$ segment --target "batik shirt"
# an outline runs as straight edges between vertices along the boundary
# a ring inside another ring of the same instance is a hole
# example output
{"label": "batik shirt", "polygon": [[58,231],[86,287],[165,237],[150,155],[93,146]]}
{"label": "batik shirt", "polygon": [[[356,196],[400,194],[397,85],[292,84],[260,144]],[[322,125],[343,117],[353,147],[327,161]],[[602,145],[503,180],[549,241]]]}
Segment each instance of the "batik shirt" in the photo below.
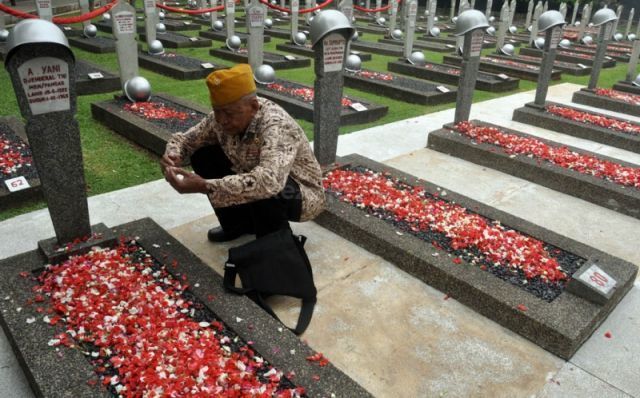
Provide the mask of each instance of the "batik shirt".
{"label": "batik shirt", "polygon": [[302,197],[301,221],[311,220],[322,211],[325,203],[321,169],[311,150],[309,143],[302,129],[288,113],[278,105],[264,98],[258,98],[260,107],[244,134],[236,135],[225,134],[215,119],[213,112],[187,131],[174,134],[168,142],[165,154],[177,155],[182,160],[187,159],[199,148],[210,145],[219,145],[232,163],[232,169],[236,174],[217,179],[206,180],[208,191],[207,196],[214,207],[224,207],[251,202],[275,196],[284,188],[288,175],[299,184]]}

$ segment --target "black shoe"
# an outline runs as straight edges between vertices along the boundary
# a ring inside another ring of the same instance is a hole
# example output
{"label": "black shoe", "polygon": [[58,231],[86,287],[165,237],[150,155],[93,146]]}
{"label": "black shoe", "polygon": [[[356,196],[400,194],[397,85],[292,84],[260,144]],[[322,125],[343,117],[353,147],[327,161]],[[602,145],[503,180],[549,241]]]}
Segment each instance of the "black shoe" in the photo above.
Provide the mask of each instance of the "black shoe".
{"label": "black shoe", "polygon": [[213,228],[209,230],[207,236],[209,241],[214,242],[225,242],[234,240],[247,233],[245,230],[239,229],[228,231],[223,229],[219,226]]}

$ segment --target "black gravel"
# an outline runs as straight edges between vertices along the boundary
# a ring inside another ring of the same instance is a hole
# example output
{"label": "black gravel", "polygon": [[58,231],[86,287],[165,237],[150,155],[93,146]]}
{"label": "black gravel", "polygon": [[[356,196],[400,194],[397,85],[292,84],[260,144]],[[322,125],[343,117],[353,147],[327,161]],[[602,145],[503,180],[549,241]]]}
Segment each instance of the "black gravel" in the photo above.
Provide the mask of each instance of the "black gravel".
{"label": "black gravel", "polygon": [[[440,232],[434,231],[420,231],[416,232],[411,229],[412,224],[401,221],[397,221],[395,215],[381,209],[364,208],[363,211],[372,216],[382,219],[391,224],[397,229],[404,233],[413,235],[425,241],[437,246],[450,255],[459,257],[468,263],[475,259],[476,266],[485,266],[487,271],[499,278],[519,287],[541,299],[551,302],[562,293],[566,285],[567,281],[549,282],[543,280],[539,277],[527,279],[523,271],[519,269],[512,269],[501,265],[496,266],[485,258],[476,247],[455,250],[451,246],[451,239]],[[570,278],[587,260],[543,241],[544,248],[551,256],[557,260],[561,267]],[[409,189],[413,186],[401,181],[393,180],[397,189]],[[368,169],[360,166],[344,167],[344,169],[362,173],[369,171]],[[428,199],[435,199],[449,202],[441,196],[437,197],[425,192],[424,197]],[[525,236],[531,236],[507,225],[501,224],[504,228],[514,230]],[[480,215],[487,223],[492,224],[495,220]],[[340,199],[340,194],[330,190],[326,192]],[[470,214],[478,214],[470,210],[466,211]],[[462,273],[464,268],[460,267]]]}
{"label": "black gravel", "polygon": [[166,52],[160,55],[155,55],[152,57],[162,60],[162,62],[170,63],[181,67],[187,69],[196,69],[200,70],[202,68],[201,64],[204,62],[202,60],[190,57],[185,56],[175,53]]}
{"label": "black gravel", "polygon": [[362,72],[367,72],[378,73],[392,76],[393,80],[384,80],[363,75],[361,72],[351,72],[345,70],[345,74],[367,79],[378,82],[382,84],[388,84],[396,87],[418,91],[427,92],[433,92],[438,91],[436,87],[439,86],[423,80],[411,79],[400,75],[387,72],[380,72],[362,69]]}
{"label": "black gravel", "polygon": [[[179,296],[190,304],[189,312],[185,314],[196,322],[220,323],[221,327],[215,329],[218,340],[227,337],[231,340],[225,344],[230,348],[232,353],[239,353],[248,347],[258,356],[265,358],[244,340],[210,309],[200,299],[187,289]],[[86,357],[96,370],[96,374],[101,377],[116,376],[121,377],[116,369],[108,365],[111,357],[103,356],[96,358],[91,356],[90,352],[101,352],[100,348],[90,343],[80,342],[81,351],[86,352]],[[175,291],[171,284],[164,282],[174,279],[180,279],[182,275],[178,272],[172,272],[163,264],[153,257],[153,263],[151,269],[160,273],[153,272],[149,275],[156,275],[156,282],[161,288]],[[147,259],[148,253],[134,241],[128,241],[127,245],[132,262],[142,262]],[[272,368],[265,359],[261,367],[255,371],[260,382],[268,383],[268,377],[262,376]],[[295,384],[283,375],[279,381],[279,390],[296,388]],[[109,384],[105,387],[113,397],[120,397],[114,385]],[[46,269],[42,268],[33,272],[36,278]]]}
{"label": "black gravel", "polygon": [[[186,120],[172,119],[154,119],[150,118],[145,120],[156,126],[172,132],[178,132],[185,131],[194,126],[203,119],[206,115],[193,109],[186,107],[163,98],[161,99],[156,99],[152,96],[149,102],[164,104],[167,107],[174,109],[178,111],[187,113],[189,116]],[[125,97],[120,97],[116,100],[116,104],[122,108],[129,102]],[[130,112],[138,117],[143,118],[143,116],[134,112]]]}
{"label": "black gravel", "polygon": [[4,191],[8,190],[3,181],[22,176],[23,176],[28,180],[33,179],[38,177],[35,166],[32,161],[32,155],[30,151],[30,147],[12,130],[10,126],[0,121],[0,142],[8,141],[9,147],[8,149],[12,151],[17,151],[30,162],[18,166],[15,171],[8,174],[0,173],[0,190]]}

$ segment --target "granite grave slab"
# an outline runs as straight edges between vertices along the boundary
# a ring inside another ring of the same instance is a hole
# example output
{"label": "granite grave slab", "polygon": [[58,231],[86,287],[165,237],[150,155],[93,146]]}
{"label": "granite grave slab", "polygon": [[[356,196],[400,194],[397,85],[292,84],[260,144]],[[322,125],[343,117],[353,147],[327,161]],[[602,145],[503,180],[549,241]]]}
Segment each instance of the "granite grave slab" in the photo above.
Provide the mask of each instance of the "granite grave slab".
{"label": "granite grave slab", "polygon": [[[397,61],[389,62],[387,68],[390,72],[395,72],[417,78],[439,82],[452,85],[457,85],[459,80],[461,70],[458,67],[435,63],[428,62],[423,66],[413,65],[402,58]],[[519,85],[519,79],[507,76],[501,77],[497,75],[485,72],[479,72],[478,75],[475,88],[479,90],[495,92],[503,92],[517,89]]]}
{"label": "granite grave slab", "polygon": [[[447,53],[451,52],[455,50],[455,44],[433,42],[421,40],[418,39],[413,42],[413,47],[417,49],[424,50],[441,53]],[[392,39],[382,38],[377,41],[386,45],[400,45],[403,43]]]}
{"label": "granite grave slab", "polygon": [[614,84],[612,88],[615,90],[626,92],[637,95],[640,95],[640,86],[635,85],[630,82],[623,80],[621,80]]}
{"label": "granite grave slab", "polygon": [[121,89],[121,84],[118,76],[93,63],[83,60],[77,60],[75,65],[76,71],[76,89],[78,95],[87,95],[117,91]]}
{"label": "granite grave slab", "polygon": [[[166,144],[172,134],[181,131],[185,131],[199,122],[211,111],[209,108],[166,94],[159,93],[152,96],[148,102],[137,104],[134,108],[130,102],[123,97],[117,96],[112,100],[104,101],[90,104],[93,118],[130,140],[158,155],[163,156]],[[152,109],[160,109],[159,115],[155,117],[145,117],[144,112],[147,108]]]}
{"label": "granite grave slab", "polygon": [[[263,52],[263,63],[269,65],[275,69],[290,69],[307,67],[311,65],[311,59],[304,57],[287,55],[270,52]],[[209,50],[210,55],[236,63],[248,63],[248,52],[246,48],[242,48],[237,51],[232,51],[225,47],[214,49]]]}
{"label": "granite grave slab", "polygon": [[[169,32],[157,35],[157,40],[161,41],[161,42],[165,48],[196,48],[211,47],[212,41],[209,39],[204,38],[195,36],[193,37],[188,36],[177,33]],[[146,33],[140,33],[138,38],[142,41],[146,41]]]}
{"label": "granite grave slab", "polygon": [[401,101],[409,103],[415,103],[425,105],[434,105],[456,101],[456,96],[457,88],[453,86],[447,86],[436,83],[411,78],[396,74],[363,69],[359,71],[344,70],[344,82],[345,86],[369,92]]}
{"label": "granite grave slab", "polygon": [[370,53],[391,56],[403,57],[402,41],[397,44],[391,44],[377,43],[365,41],[352,41],[350,44],[350,49]]}
{"label": "granite grave slab", "polygon": [[[553,68],[567,74],[575,76],[583,76],[590,75],[592,69],[590,66],[555,60]],[[541,62],[541,58],[522,55],[512,56],[508,56],[500,54],[488,54],[487,57],[505,60],[512,60],[524,64],[535,65],[539,66]]]}
{"label": "granite grave slab", "polygon": [[[513,120],[519,122],[570,135],[634,152],[640,153],[640,135],[630,130],[635,129],[640,133],[640,124],[630,122],[619,118],[566,105],[547,101],[544,109],[531,103],[515,110],[513,116]],[[547,111],[548,106],[560,107],[571,112],[581,113],[572,120]],[[631,131],[627,132],[612,127],[608,128],[600,125],[603,120],[609,120],[611,125],[625,126]],[[584,120],[588,115],[594,118],[593,124]]]}
{"label": "granite grave slab", "polygon": [[72,37],[68,38],[69,44],[73,46],[89,52],[96,53],[111,53],[115,52],[115,40],[108,37],[98,36],[91,38],[81,36],[79,37]]}
{"label": "granite grave slab", "polygon": [[[540,73],[540,66],[522,63],[512,59],[506,59],[486,57],[481,57],[479,67],[481,71],[497,74],[505,74],[509,76],[531,81],[537,81]],[[443,58],[443,62],[448,65],[461,66],[462,62],[462,58],[456,55],[445,55]],[[551,80],[560,80],[561,78],[562,70],[554,69],[551,74]]]}
{"label": "granite grave slab", "polygon": [[569,359],[603,321],[633,285],[637,270],[635,265],[476,201],[384,165],[357,155],[351,155],[338,161],[353,170],[365,168],[382,173],[402,185],[407,184],[411,186],[424,188],[425,194],[448,203],[455,203],[489,220],[497,220],[502,225],[543,242],[544,246],[569,254],[583,264],[598,262],[618,283],[614,296],[603,306],[574,295],[565,290],[551,301],[543,300],[529,292],[486,271],[490,268],[470,264],[465,260],[458,259],[437,243],[432,243],[432,235],[424,236],[400,225],[380,218],[366,204],[360,209],[329,191],[327,209],[316,219],[319,224],[389,261],[410,274],[481,314],[564,359]]}
{"label": "granite grave slab", "polygon": [[163,22],[165,26],[167,31],[179,32],[184,31],[196,31],[201,29],[202,25],[194,23],[190,20],[181,21],[179,20],[166,20]]}
{"label": "granite grave slab", "polygon": [[[563,167],[553,162],[534,156],[511,154],[499,145],[478,142],[456,131],[453,124],[447,124],[443,129],[429,133],[428,144],[429,148],[475,163],[492,168],[598,205],[640,219],[640,190],[636,188],[619,183],[597,176]],[[509,135],[527,139],[532,139],[554,149],[555,152],[568,150],[576,154],[571,156],[585,156],[625,168],[636,168],[636,165],[583,150],[559,144],[521,132],[479,121],[470,122],[475,126],[496,128]]]}
{"label": "granite grave slab", "polygon": [[[280,51],[305,56],[310,58],[314,56],[314,52],[310,44],[308,44],[301,46],[292,43],[284,42],[276,45],[276,49]],[[358,55],[363,62],[369,61],[372,59],[372,55],[369,53],[365,53],[355,50],[351,49],[350,54]]]}
{"label": "granite grave slab", "polygon": [[138,55],[138,61],[140,66],[154,72],[180,80],[191,80],[203,78],[215,70],[229,68],[225,65],[213,64],[213,63],[175,53],[166,52],[159,55],[152,55],[146,52],[141,51]]}
{"label": "granite grave slab", "polygon": [[[313,88],[299,83],[280,79],[276,79],[274,83],[266,85],[258,85],[258,95],[269,99],[277,103],[295,118],[303,119],[309,121],[313,121],[314,109],[313,100],[314,96],[314,92]],[[340,125],[359,124],[371,122],[376,120],[386,115],[389,107],[371,103],[369,101],[349,96],[342,98],[342,104],[340,116]],[[360,104],[362,108],[355,106],[362,110],[357,110],[351,105]]]}
{"label": "granite grave slab", "polygon": [[[227,293],[222,286],[222,278],[152,220],[148,218],[117,226],[107,231],[115,236],[135,237],[136,245],[141,248],[175,279],[182,278],[189,281],[190,285],[184,295],[201,310],[208,313],[210,318],[219,320],[232,338],[238,338],[242,345],[250,344],[252,349],[271,365],[285,373],[293,372],[295,386],[303,386],[308,396],[328,396],[371,397],[363,388],[331,364],[321,367],[305,358],[314,354],[314,351],[246,297]],[[95,372],[97,368],[92,363],[92,356],[83,354],[84,349],[73,349],[62,347],[52,347],[51,341],[61,329],[63,321],[54,326],[43,321],[43,315],[36,311],[37,305],[24,304],[34,300],[32,289],[37,283],[32,276],[42,272],[46,262],[40,251],[34,250],[0,261],[0,268],[5,276],[0,283],[0,290],[5,298],[0,305],[1,315],[0,322],[36,396],[50,397],[57,396],[71,396],[80,398],[117,396],[116,390],[101,388],[101,383],[97,383]],[[59,372],[62,365],[66,372]],[[281,349],[274,350],[274,344]]]}
{"label": "granite grave slab", "polygon": [[[197,34],[201,37],[212,40],[226,42],[227,37],[225,32],[218,32],[216,31],[209,30],[205,31],[201,31]],[[235,31],[234,34],[240,38],[242,43],[246,45],[248,38],[249,34],[244,32]],[[264,43],[268,43],[271,42],[271,36],[265,34],[263,38]]]}
{"label": "granite grave slab", "polygon": [[[0,207],[4,208],[8,208],[34,198],[42,198],[41,186],[35,165],[33,161],[27,138],[22,121],[15,117],[10,116],[0,118],[0,142],[2,149],[0,152],[0,156],[3,160],[0,170]],[[6,163],[3,159],[7,157]]]}
{"label": "granite grave slab", "polygon": [[635,116],[640,116],[640,96],[625,92],[617,92],[609,90],[603,90],[612,95],[611,97],[600,92],[603,89],[592,89],[584,88],[575,92],[571,100],[575,103],[591,106],[616,112],[628,114]]}
{"label": "granite grave slab", "polygon": [[[556,53],[556,60],[574,63],[580,63],[588,66],[592,66],[594,61],[594,56],[587,54],[577,53],[567,50],[558,49]],[[520,55],[532,56],[542,58],[542,50],[527,47],[523,47],[518,50]],[[605,59],[602,64],[602,68],[611,68],[616,66],[616,61],[612,59]]]}

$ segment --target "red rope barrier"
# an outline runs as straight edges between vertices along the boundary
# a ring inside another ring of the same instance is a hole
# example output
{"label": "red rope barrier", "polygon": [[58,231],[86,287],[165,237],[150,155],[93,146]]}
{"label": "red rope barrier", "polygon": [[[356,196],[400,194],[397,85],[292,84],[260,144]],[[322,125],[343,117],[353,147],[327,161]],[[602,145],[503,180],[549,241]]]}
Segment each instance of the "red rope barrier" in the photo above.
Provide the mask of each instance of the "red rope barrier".
{"label": "red rope barrier", "polygon": [[[378,8],[372,9],[368,9],[354,4],[354,9],[355,9],[362,12],[370,13],[383,12],[388,10],[391,8],[391,4]],[[398,5],[400,4],[401,0],[398,0]]]}
{"label": "red rope barrier", "polygon": [[[52,20],[53,23],[60,24],[69,24],[78,23],[93,19],[98,16],[103,14],[111,9],[117,2],[117,0],[113,0],[112,2],[100,8],[95,10],[88,13],[77,16],[71,17],[54,17]],[[15,17],[23,19],[27,19],[40,18],[36,15],[31,14],[15,9],[11,8],[0,3],[0,10]]]}
{"label": "red rope barrier", "polygon": [[[304,14],[316,11],[317,10],[321,9],[327,6],[333,2],[333,0],[326,0],[325,2],[320,4],[315,7],[306,9],[301,9],[297,12],[300,14]],[[291,13],[291,9],[285,7],[281,7],[277,5],[272,4],[267,0],[261,0],[259,1],[267,6],[267,7],[283,12]]]}
{"label": "red rope barrier", "polygon": [[[206,9],[188,10],[189,9],[176,8],[164,5],[157,3],[156,5],[157,7],[171,12],[187,14],[203,14],[209,12],[213,12],[220,11],[224,10],[225,6],[223,5],[218,6]],[[240,0],[236,0],[236,4],[238,4]]]}

